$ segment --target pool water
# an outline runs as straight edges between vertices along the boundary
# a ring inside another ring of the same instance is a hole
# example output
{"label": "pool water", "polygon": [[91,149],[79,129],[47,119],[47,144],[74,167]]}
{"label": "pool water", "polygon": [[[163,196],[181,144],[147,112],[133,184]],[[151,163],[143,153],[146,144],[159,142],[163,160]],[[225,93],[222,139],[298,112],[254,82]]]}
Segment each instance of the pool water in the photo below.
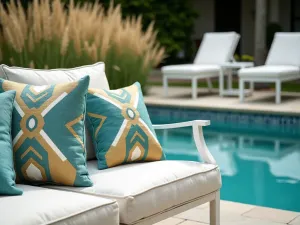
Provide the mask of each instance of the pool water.
{"label": "pool water", "polygon": [[[194,112],[168,108],[162,109],[149,106],[148,110],[153,124],[170,123],[190,120],[193,119],[210,119],[212,125],[204,128],[204,134],[207,146],[220,167],[223,185],[221,191],[221,199],[226,200],[269,207],[300,212],[300,117],[285,118],[272,117],[256,119],[260,115],[250,115],[240,114],[237,116],[231,113],[225,117],[222,112]],[[168,160],[184,160],[201,161],[194,143],[191,128],[179,128],[181,129],[163,130],[157,130],[157,135]]]}

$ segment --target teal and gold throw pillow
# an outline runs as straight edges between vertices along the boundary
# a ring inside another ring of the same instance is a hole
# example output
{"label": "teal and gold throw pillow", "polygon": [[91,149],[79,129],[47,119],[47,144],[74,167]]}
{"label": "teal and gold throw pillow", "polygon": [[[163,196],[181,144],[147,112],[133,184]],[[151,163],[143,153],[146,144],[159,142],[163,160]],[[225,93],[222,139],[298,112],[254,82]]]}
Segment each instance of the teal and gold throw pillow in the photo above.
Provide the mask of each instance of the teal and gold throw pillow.
{"label": "teal and gold throw pillow", "polygon": [[146,107],[144,103],[140,85],[138,82],[130,86],[116,90],[111,90],[89,89],[87,101],[87,123],[95,146],[99,169],[103,169],[116,166],[122,164],[141,161],[153,161],[166,159],[158,141],[147,111]]}
{"label": "teal and gold throw pillow", "polygon": [[9,91],[0,94],[0,104],[1,102],[0,111],[0,195],[21,195],[23,191],[15,186],[15,174],[13,162],[13,153],[11,135],[11,131],[12,115],[15,96],[16,92],[14,91]]}
{"label": "teal and gold throw pillow", "polygon": [[92,184],[87,171],[85,156],[85,136],[84,123],[86,104],[86,98],[89,81],[89,77],[87,76],[76,82],[53,85],[36,86],[17,83],[0,79],[0,92],[11,90],[16,90],[16,97],[14,105],[12,128],[12,134],[15,168],[17,177],[17,181],[35,184],[51,183],[55,184],[73,186],[91,186]]}

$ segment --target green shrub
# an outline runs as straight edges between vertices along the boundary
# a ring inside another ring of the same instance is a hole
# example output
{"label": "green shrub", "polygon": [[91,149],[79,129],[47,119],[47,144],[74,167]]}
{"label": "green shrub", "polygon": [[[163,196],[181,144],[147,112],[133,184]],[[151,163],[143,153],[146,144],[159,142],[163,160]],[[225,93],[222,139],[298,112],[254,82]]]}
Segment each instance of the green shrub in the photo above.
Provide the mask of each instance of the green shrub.
{"label": "green shrub", "polygon": [[254,61],[254,57],[250,55],[244,54],[245,55],[240,55],[236,54],[235,53],[234,58],[236,61],[248,62],[252,62]]}
{"label": "green shrub", "polygon": [[275,23],[270,23],[267,25],[266,32],[266,45],[268,50],[269,50],[273,41],[274,35],[277,32],[282,32],[283,29],[282,28],[279,24]]}
{"label": "green shrub", "polygon": [[130,85],[136,81],[140,82],[145,91],[147,79],[150,69],[160,63],[164,56],[164,49],[160,47],[156,40],[156,31],[153,30],[153,23],[149,25],[144,33],[142,29],[142,21],[141,17],[127,17],[123,19],[119,5],[115,7],[111,5],[107,12],[98,4],[90,4],[86,3],[80,6],[76,6],[72,2],[67,7],[59,0],[34,0],[25,11],[18,0],[16,4],[11,0],[6,9],[0,4],[0,23],[2,27],[0,43],[0,60],[2,63],[24,67],[41,68],[69,68],[93,63],[99,61],[105,62],[107,75],[111,88],[114,89]]}

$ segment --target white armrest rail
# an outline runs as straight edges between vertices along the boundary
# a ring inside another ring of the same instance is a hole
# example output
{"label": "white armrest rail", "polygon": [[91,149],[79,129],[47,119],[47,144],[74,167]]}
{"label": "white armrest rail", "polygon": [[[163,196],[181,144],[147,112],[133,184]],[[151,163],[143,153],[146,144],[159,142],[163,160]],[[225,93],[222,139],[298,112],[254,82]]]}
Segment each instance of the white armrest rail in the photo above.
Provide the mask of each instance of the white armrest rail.
{"label": "white armrest rail", "polygon": [[195,120],[193,121],[181,122],[179,123],[167,124],[153,125],[154,129],[171,129],[178,128],[187,127],[191,126],[193,130],[193,135],[196,146],[201,158],[205,161],[204,162],[212,164],[216,164],[216,162],[214,158],[209,151],[206,145],[203,133],[202,127],[210,125],[210,121],[208,120]]}
{"label": "white armrest rail", "polygon": [[177,123],[167,124],[153,125],[154,129],[169,129],[178,128],[187,127],[195,125],[202,126],[206,126],[210,125],[210,121],[208,120],[194,120],[192,121],[183,122]]}

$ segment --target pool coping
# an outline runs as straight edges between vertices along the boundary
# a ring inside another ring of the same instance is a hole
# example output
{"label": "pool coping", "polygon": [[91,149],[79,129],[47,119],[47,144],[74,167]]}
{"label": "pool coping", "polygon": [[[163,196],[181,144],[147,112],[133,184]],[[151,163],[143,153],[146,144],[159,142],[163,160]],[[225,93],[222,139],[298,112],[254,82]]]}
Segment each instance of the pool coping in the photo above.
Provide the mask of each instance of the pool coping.
{"label": "pool coping", "polygon": [[274,91],[256,91],[242,103],[239,102],[238,96],[234,97],[230,96],[219,97],[218,90],[214,89],[209,92],[206,88],[198,88],[198,99],[192,99],[190,95],[191,89],[186,87],[169,87],[168,92],[168,97],[165,97],[163,93],[164,91],[162,86],[152,86],[144,97],[145,105],[161,107],[165,106],[168,107],[211,110],[216,111],[227,111],[243,113],[249,113],[270,114],[277,115],[300,116],[300,93],[282,92],[282,96],[286,99],[282,103],[278,104],[273,101],[274,95]]}
{"label": "pool coping", "polygon": [[274,110],[254,109],[243,109],[239,108],[221,107],[201,106],[186,104],[178,104],[170,103],[164,102],[166,103],[160,102],[153,102],[150,100],[145,100],[145,102],[147,106],[156,107],[163,107],[174,108],[191,109],[195,110],[200,109],[219,111],[224,112],[224,111],[228,112],[228,111],[240,113],[250,113],[269,114],[283,116],[300,116],[300,112],[294,112],[278,111]]}

